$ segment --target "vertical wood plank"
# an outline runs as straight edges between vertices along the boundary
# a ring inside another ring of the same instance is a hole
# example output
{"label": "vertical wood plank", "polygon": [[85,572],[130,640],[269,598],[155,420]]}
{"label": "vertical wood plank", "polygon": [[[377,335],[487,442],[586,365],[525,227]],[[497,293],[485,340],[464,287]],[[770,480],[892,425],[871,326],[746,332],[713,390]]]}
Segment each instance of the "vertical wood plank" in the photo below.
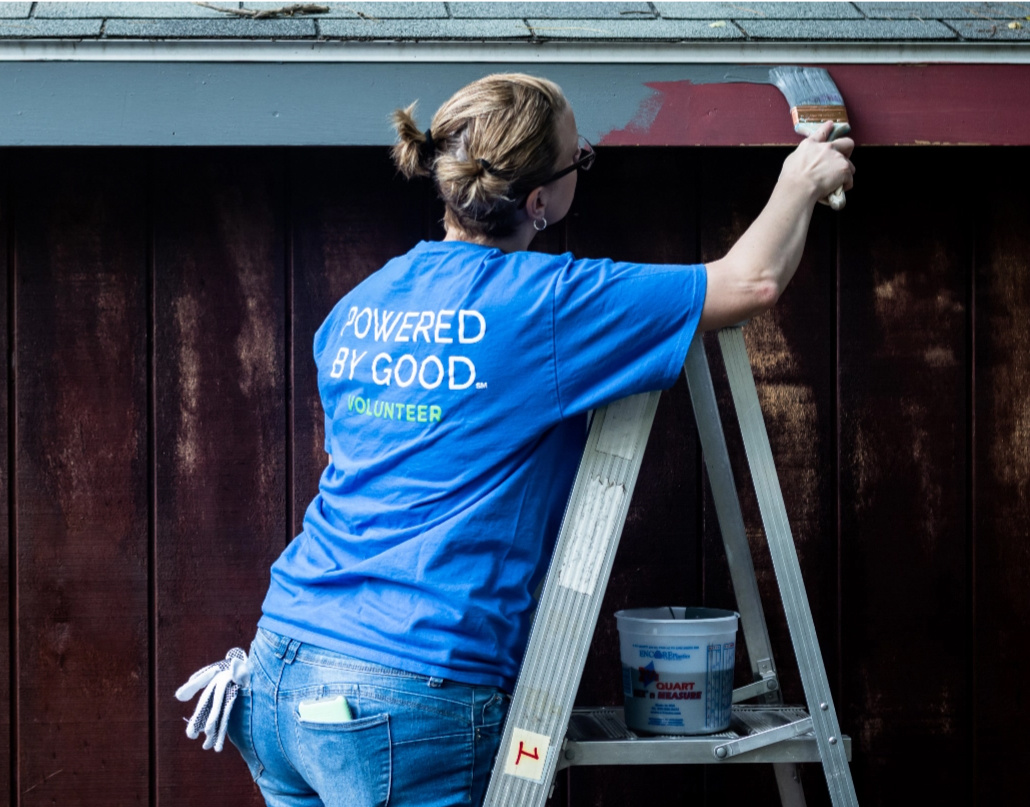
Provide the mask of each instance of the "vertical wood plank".
{"label": "vertical wood plank", "polygon": [[972,802],[968,747],[970,627],[967,554],[967,278],[972,252],[972,208],[954,193],[953,177],[972,167],[966,151],[948,150],[948,171],[941,171],[941,154],[930,149],[868,150],[862,157],[862,185],[842,218],[840,282],[840,481],[844,654],[844,722],[854,735],[856,787],[864,805],[896,804],[914,800],[931,803]]}
{"label": "vertical wood plank", "polygon": [[443,238],[439,223],[444,211],[428,180],[405,181],[394,169],[387,148],[299,149],[291,153],[291,205],[293,225],[293,350],[292,363],[294,466],[294,521],[291,536],[299,533],[306,507],[317,492],[319,478],[327,463],[324,445],[324,416],[318,393],[312,346],[315,332],[339,299],[392,258],[405,253],[424,238]]}
{"label": "vertical wood plank", "polygon": [[154,226],[156,474],[157,646],[158,798],[162,807],[208,804],[257,805],[262,802],[239,755],[230,746],[222,755],[206,752],[185,737],[183,720],[194,708],[174,701],[173,693],[197,668],[221,658],[231,646],[249,647],[267,586],[270,565],[280,552],[285,532],[285,258],[283,153],[275,150],[190,150],[157,153]]}
{"label": "vertical wood plank", "polygon": [[[747,323],[744,333],[752,368],[828,677],[835,682],[838,629],[836,621],[837,580],[836,507],[833,468],[835,457],[835,238],[837,216],[822,207],[814,213],[802,261],[792,281],[773,310]],[[773,188],[787,150],[781,149],[708,149],[697,191],[701,196],[699,232],[705,261],[722,258],[763,208]],[[754,491],[715,335],[706,340],[720,404],[777,669],[786,703],[804,703],[804,694]],[[765,803],[778,797],[770,766],[749,766],[743,771],[714,767],[705,780],[708,804]],[[704,535],[705,561],[704,600],[713,607],[736,607],[723,545],[706,478]],[[812,807],[829,801],[821,767],[811,765],[803,771],[807,800]],[[738,635],[737,686],[753,681],[742,631]]]}
{"label": "vertical wood plank", "polygon": [[[614,613],[621,608],[700,604],[700,553],[698,531],[698,451],[693,416],[685,380],[682,374],[674,387],[662,396],[578,693],[577,706],[623,705],[619,640]],[[592,172],[579,174],[577,193],[566,227],[567,247],[575,256],[658,263],[692,263],[697,261],[694,196],[683,189],[692,186],[698,169],[696,152],[684,149],[603,149]],[[643,768],[572,768],[569,778],[569,804],[577,807],[642,803],[670,803],[670,793],[700,793],[703,771],[685,766],[647,766]],[[647,193],[640,194],[642,178],[646,178]]]}
{"label": "vertical wood plank", "polygon": [[10,338],[10,322],[8,317],[9,289],[11,278],[8,256],[9,234],[11,223],[9,173],[9,160],[3,159],[0,164],[4,179],[0,186],[0,342],[3,346],[3,360],[0,366],[0,422],[4,432],[0,439],[0,580],[6,585],[0,596],[0,762],[0,799],[8,797],[11,790],[11,716],[13,709],[11,682],[11,604],[17,590],[9,560],[11,548],[10,521],[13,511],[10,500],[11,486],[9,461],[10,439],[11,385],[8,371],[10,351],[14,348]]}
{"label": "vertical wood plank", "polygon": [[980,170],[982,192],[975,197],[981,208],[976,255],[974,406],[975,410],[973,550],[975,596],[974,605],[975,653],[974,658],[975,722],[972,735],[978,804],[1015,804],[1025,798],[1025,769],[1030,757],[1030,739],[1022,728],[1030,715],[1030,695],[1020,679],[1030,660],[1025,628],[1030,622],[1030,445],[1030,245],[1026,150],[991,150],[991,167],[1004,166],[1004,171]]}
{"label": "vertical wood plank", "polygon": [[17,474],[15,485],[18,523],[19,765],[20,805],[130,804],[146,801],[148,792],[147,581],[145,259],[146,254],[144,161],[138,152],[42,151],[21,155],[10,183],[17,191]]}

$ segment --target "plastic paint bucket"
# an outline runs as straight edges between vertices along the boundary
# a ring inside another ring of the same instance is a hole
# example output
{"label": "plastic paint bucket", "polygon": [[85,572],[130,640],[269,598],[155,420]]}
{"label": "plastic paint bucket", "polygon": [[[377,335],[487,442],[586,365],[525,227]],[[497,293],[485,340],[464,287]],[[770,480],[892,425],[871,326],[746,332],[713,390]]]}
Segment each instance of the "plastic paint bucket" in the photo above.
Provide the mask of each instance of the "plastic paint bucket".
{"label": "plastic paint bucket", "polygon": [[704,608],[665,607],[622,610],[615,613],[620,639],[626,725],[636,731],[659,734],[701,734],[725,731],[730,725],[734,671],[735,639],[739,615],[732,611]]}

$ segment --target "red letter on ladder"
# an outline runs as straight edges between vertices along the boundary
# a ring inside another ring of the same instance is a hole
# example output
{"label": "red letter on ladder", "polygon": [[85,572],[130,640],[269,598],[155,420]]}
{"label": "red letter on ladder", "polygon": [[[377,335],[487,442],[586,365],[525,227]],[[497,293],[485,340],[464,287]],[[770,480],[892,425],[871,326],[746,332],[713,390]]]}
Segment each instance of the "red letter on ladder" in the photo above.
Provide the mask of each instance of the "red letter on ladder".
{"label": "red letter on ladder", "polygon": [[520,741],[518,754],[515,763],[516,767],[524,756],[535,760],[539,760],[538,748],[535,746],[532,752],[526,751],[524,748],[523,741]]}

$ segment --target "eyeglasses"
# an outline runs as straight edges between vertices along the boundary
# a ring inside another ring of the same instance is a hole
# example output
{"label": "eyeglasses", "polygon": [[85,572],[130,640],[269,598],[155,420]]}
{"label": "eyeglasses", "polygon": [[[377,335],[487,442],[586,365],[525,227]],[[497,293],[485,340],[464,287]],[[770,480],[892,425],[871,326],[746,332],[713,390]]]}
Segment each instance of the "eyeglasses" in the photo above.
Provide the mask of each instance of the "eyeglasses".
{"label": "eyeglasses", "polygon": [[578,139],[578,149],[576,157],[571,165],[555,173],[539,184],[545,185],[555,181],[578,169],[585,171],[590,170],[596,158],[596,154],[592,146],[581,134]]}

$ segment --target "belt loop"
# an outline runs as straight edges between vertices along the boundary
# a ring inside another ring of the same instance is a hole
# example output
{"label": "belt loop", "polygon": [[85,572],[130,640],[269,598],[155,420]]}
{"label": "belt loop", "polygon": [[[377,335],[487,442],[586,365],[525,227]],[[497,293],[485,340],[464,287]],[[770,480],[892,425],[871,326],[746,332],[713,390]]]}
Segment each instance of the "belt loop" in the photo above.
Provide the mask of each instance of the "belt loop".
{"label": "belt loop", "polygon": [[284,662],[288,664],[292,664],[302,644],[299,640],[291,640],[283,658]]}
{"label": "belt loop", "polygon": [[280,635],[278,637],[278,641],[273,651],[275,656],[280,659],[284,657],[292,640],[288,637]]}

